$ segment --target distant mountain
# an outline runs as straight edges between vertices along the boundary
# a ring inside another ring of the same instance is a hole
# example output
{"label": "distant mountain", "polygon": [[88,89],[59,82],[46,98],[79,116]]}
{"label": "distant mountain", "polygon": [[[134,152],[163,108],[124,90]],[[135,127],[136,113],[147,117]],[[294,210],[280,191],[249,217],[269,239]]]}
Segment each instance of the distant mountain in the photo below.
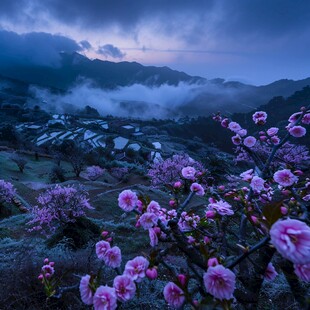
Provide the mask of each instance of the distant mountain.
{"label": "distant mountain", "polygon": [[[226,81],[220,78],[208,80],[202,77],[189,75],[166,67],[144,66],[136,62],[121,62],[117,63],[95,59],[91,60],[84,56],[77,53],[61,53],[60,63],[56,66],[42,66],[16,61],[14,66],[6,62],[0,62],[0,75],[4,77],[0,79],[0,102],[14,102],[14,100],[23,101],[21,96],[25,96],[25,103],[27,96],[32,96],[31,92],[27,94],[26,88],[31,84],[47,88],[52,92],[65,93],[77,85],[82,84],[87,80],[94,87],[105,89],[115,89],[121,87],[128,87],[135,84],[140,84],[150,87],[158,87],[165,84],[175,86],[183,87],[182,82],[190,86],[184,99],[174,104],[174,111],[169,107],[164,106],[162,102],[154,102],[155,98],[149,103],[146,98],[137,98],[140,107],[144,103],[147,110],[154,106],[160,106],[167,109],[163,117],[175,117],[184,115],[195,116],[205,116],[220,110],[229,115],[236,112],[247,112],[253,110],[277,96],[287,97],[310,84],[310,78],[297,81],[284,79],[262,86],[254,86],[235,81]],[[1,87],[4,78],[8,78],[16,87],[16,94],[13,86],[8,92],[8,87]],[[122,102],[127,102],[125,106],[130,111],[129,102],[132,98],[122,98]],[[19,92],[23,89],[23,95]]]}
{"label": "distant mountain", "polygon": [[21,64],[16,67],[6,66],[6,64],[0,63],[0,74],[32,84],[36,84],[47,87],[54,87],[62,90],[66,90],[73,86],[82,79],[89,79],[98,87],[112,89],[121,86],[129,86],[133,84],[142,84],[150,86],[159,86],[163,84],[176,85],[181,82],[192,83],[203,83],[206,79],[199,77],[194,77],[182,72],[165,67],[144,66],[136,62],[121,62],[117,63],[95,59],[91,60],[77,53],[69,54],[65,53],[61,53],[61,61],[60,66],[55,67],[34,65],[29,65]]}

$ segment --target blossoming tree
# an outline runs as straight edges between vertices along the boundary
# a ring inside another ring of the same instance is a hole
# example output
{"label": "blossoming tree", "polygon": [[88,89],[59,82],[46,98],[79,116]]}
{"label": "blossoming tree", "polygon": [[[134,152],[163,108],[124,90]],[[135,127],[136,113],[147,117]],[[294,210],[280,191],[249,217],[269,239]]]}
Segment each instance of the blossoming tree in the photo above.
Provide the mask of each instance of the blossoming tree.
{"label": "blossoming tree", "polygon": [[[82,300],[86,305],[93,305],[94,309],[116,309],[118,305],[133,298],[139,282],[157,279],[159,265],[166,269],[169,279],[163,290],[163,297],[171,308],[182,308],[186,303],[195,309],[202,309],[208,305],[211,307],[220,306],[228,310],[234,302],[240,303],[248,309],[255,309],[264,279],[271,281],[277,276],[277,270],[282,270],[288,281],[295,297],[302,309],[307,307],[303,289],[299,281],[310,281],[310,233],[308,212],[310,197],[310,181],[300,169],[295,169],[293,160],[289,165],[283,162],[276,162],[276,156],[290,139],[301,137],[306,134],[305,125],[310,125],[310,109],[304,108],[289,118],[289,123],[283,136],[278,135],[279,130],[275,127],[266,128],[267,114],[260,110],[253,115],[253,120],[260,130],[258,138],[251,135],[237,123],[217,114],[213,118],[233,133],[232,141],[243,153],[252,158],[254,166],[240,175],[239,183],[232,188],[227,188],[223,185],[216,187],[207,187],[200,184],[201,174],[193,162],[188,162],[175,173],[170,182],[171,199],[165,207],[131,190],[124,190],[119,194],[118,205],[125,212],[130,212],[136,217],[136,228],[149,233],[151,251],[147,255],[135,257],[126,262],[122,262],[121,249],[111,244],[112,240],[109,232],[103,230],[100,241],[96,245],[96,256],[108,267],[115,269],[115,277],[113,281],[100,283],[98,274],[84,275],[81,279],[79,287]],[[186,271],[178,266],[167,262],[168,255],[178,255],[186,259],[187,267]],[[266,145],[270,150],[267,157],[263,158],[253,151],[258,145]],[[195,195],[206,199],[200,208],[191,209],[191,201]],[[184,184],[190,184],[188,196],[184,196]],[[161,173],[150,173],[157,183]],[[39,279],[44,283],[44,276]]]}

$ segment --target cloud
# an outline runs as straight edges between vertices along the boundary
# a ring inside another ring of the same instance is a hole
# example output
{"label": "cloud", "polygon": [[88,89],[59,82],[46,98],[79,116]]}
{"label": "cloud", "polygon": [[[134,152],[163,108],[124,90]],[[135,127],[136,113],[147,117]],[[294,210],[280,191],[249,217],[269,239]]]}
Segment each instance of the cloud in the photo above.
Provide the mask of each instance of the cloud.
{"label": "cloud", "polygon": [[244,89],[236,87],[226,87],[222,82],[214,81],[208,81],[203,84],[190,84],[182,82],[176,86],[164,84],[158,87],[150,87],[145,85],[137,84],[112,90],[106,90],[95,87],[91,81],[85,81],[68,90],[65,94],[55,94],[46,89],[32,87],[32,91],[36,102],[47,102],[42,108],[48,110],[61,113],[65,112],[70,113],[82,109],[87,105],[97,109],[102,116],[111,115],[132,118],[147,119],[156,118],[160,119],[181,117],[185,115],[194,116],[205,116],[220,110],[230,113],[237,111],[242,111],[254,108],[247,106],[242,102],[248,103],[250,98],[255,97],[258,101],[258,95],[253,95],[253,89]]}
{"label": "cloud", "polygon": [[70,53],[81,50],[81,47],[73,40],[64,36],[58,35],[54,35],[47,33],[40,33],[34,32],[22,34],[2,30],[0,33],[0,44],[1,48],[0,53],[0,66],[11,66],[15,64],[25,64],[30,65],[30,64],[50,66],[58,66],[60,59],[60,52],[66,52]]}
{"label": "cloud", "polygon": [[99,46],[97,53],[106,57],[118,58],[120,59],[124,58],[126,54],[122,52],[121,51],[120,49],[116,47],[111,44],[105,44],[107,45]]}
{"label": "cloud", "polygon": [[83,40],[79,42],[81,46],[83,49],[84,50],[88,50],[92,49],[92,45],[86,40]]}

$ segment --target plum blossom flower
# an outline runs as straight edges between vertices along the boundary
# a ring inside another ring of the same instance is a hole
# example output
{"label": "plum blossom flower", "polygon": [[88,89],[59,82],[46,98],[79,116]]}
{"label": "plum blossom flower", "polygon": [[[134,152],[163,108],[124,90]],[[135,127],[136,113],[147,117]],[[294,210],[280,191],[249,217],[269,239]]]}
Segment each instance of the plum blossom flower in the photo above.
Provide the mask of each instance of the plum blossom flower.
{"label": "plum blossom flower", "polygon": [[164,289],[163,293],[166,301],[169,305],[170,306],[174,308],[181,308],[185,301],[185,298],[183,290],[174,283],[172,282],[168,282]]}
{"label": "plum blossom flower", "polygon": [[237,132],[241,137],[243,137],[247,135],[247,130],[246,129],[242,129]]}
{"label": "plum blossom flower", "polygon": [[310,113],[306,113],[303,117],[302,119],[302,123],[308,125],[310,124]]}
{"label": "plum blossom flower", "polygon": [[279,220],[274,224],[273,224],[270,230],[270,235],[272,243],[280,254],[285,258],[291,261],[296,264],[306,264],[310,263],[310,228],[304,223],[298,220],[291,219],[287,219],[283,221]]}
{"label": "plum blossom flower", "polygon": [[140,217],[139,222],[141,225],[145,230],[149,229],[156,225],[158,220],[158,216],[153,213],[147,212],[146,212]]}
{"label": "plum blossom flower", "polygon": [[102,260],[103,260],[106,253],[110,248],[110,243],[106,241],[100,241],[96,243],[96,253],[98,258]]}
{"label": "plum blossom flower", "polygon": [[242,140],[239,134],[237,134],[231,138],[234,145],[240,145],[242,141]]}
{"label": "plum blossom flower", "polygon": [[133,259],[134,260],[130,260],[126,263],[125,267],[124,274],[127,275],[132,278],[133,281],[140,282],[145,276],[145,272],[149,265],[149,261],[145,258],[142,256],[138,256]]}
{"label": "plum blossom flower", "polygon": [[249,136],[245,138],[243,143],[244,143],[245,146],[249,148],[251,148],[255,145],[257,140],[256,139],[256,138],[252,136]]}
{"label": "plum blossom flower", "polygon": [[117,308],[117,298],[116,294],[115,289],[107,286],[99,286],[96,291],[93,300],[94,310],[113,310]]}
{"label": "plum blossom flower", "polygon": [[194,167],[188,166],[186,167],[184,167],[181,172],[183,177],[186,179],[194,179],[196,173],[196,169]]}
{"label": "plum blossom flower", "polygon": [[293,123],[297,121],[300,116],[301,116],[302,112],[295,112],[297,113],[293,113],[289,118],[288,121],[291,123]]}
{"label": "plum blossom flower", "polygon": [[221,122],[221,126],[225,128],[227,128],[229,124],[229,119],[228,118],[224,118]]}
{"label": "plum blossom flower", "polygon": [[276,136],[272,136],[270,139],[271,141],[274,145],[278,145],[280,142],[280,138],[279,137],[275,135]]}
{"label": "plum blossom flower", "polygon": [[234,212],[231,208],[233,207],[230,204],[222,200],[216,202],[208,204],[209,209],[213,209],[213,210],[217,211],[217,213],[223,216],[226,215],[233,215],[234,213]]}
{"label": "plum blossom flower", "polygon": [[93,303],[93,293],[90,287],[90,281],[91,277],[90,275],[86,275],[81,278],[81,279],[79,287],[81,298],[84,304],[85,303],[87,305],[92,305]]}
{"label": "plum blossom flower", "polygon": [[272,127],[268,129],[267,132],[267,133],[270,137],[276,135],[278,133],[279,129],[280,128],[274,127]]}
{"label": "plum blossom flower", "polygon": [[269,281],[273,281],[278,274],[274,267],[272,263],[270,262],[268,265],[266,270],[265,271],[264,278]]}
{"label": "plum blossom flower", "polygon": [[292,136],[296,138],[303,137],[306,133],[306,129],[304,127],[300,126],[294,126],[290,128],[289,127],[289,132]]}
{"label": "plum blossom flower", "polygon": [[115,277],[113,284],[113,286],[115,290],[117,298],[118,299],[122,302],[125,302],[130,300],[134,297],[136,290],[136,286],[132,279],[129,277],[125,275],[120,275]]}
{"label": "plum blossom flower", "polygon": [[158,243],[158,238],[156,232],[154,228],[150,228],[149,230],[149,234],[150,242],[151,247],[155,247]]}
{"label": "plum blossom flower", "polygon": [[274,181],[278,183],[280,185],[285,187],[286,186],[290,186],[297,182],[298,181],[298,177],[293,174],[290,169],[285,169],[275,172],[273,177]]}
{"label": "plum blossom flower", "polygon": [[236,122],[230,122],[228,126],[228,128],[232,131],[236,133],[238,132],[242,129],[240,125]]}
{"label": "plum blossom flower", "polygon": [[217,266],[212,266],[208,268],[207,272],[204,274],[203,278],[206,291],[212,295],[216,298],[220,300],[226,299],[228,300],[232,298],[235,287],[236,278],[234,273],[230,270],[226,268],[221,265],[215,265]]}
{"label": "plum blossom flower", "polygon": [[306,263],[308,264],[294,264],[294,271],[297,276],[303,281],[310,282],[310,263]]}
{"label": "plum blossom flower", "polygon": [[121,209],[127,212],[134,210],[137,205],[138,201],[138,197],[137,197],[136,193],[130,190],[123,190],[119,195],[118,200],[118,204]]}
{"label": "plum blossom flower", "polygon": [[158,216],[160,212],[160,208],[161,209],[159,204],[157,204],[159,203],[155,201],[151,201],[147,207],[147,212],[153,213]]}
{"label": "plum blossom flower", "polygon": [[190,188],[191,191],[196,193],[196,195],[200,196],[204,196],[205,192],[203,188],[200,184],[196,183],[193,183]]}
{"label": "plum blossom flower", "polygon": [[240,174],[240,177],[243,178],[241,179],[245,181],[249,181],[253,178],[253,174],[254,170],[252,169],[250,169]]}
{"label": "plum blossom flower", "polygon": [[253,114],[252,118],[255,123],[255,124],[260,125],[264,125],[266,122],[267,117],[267,113],[263,111],[258,111]]}
{"label": "plum blossom flower", "polygon": [[120,247],[115,246],[110,249],[107,250],[103,258],[106,265],[112,268],[115,268],[120,267],[122,259]]}
{"label": "plum blossom flower", "polygon": [[264,179],[261,178],[257,176],[254,176],[251,181],[250,185],[251,187],[254,191],[255,192],[260,193],[263,189],[264,191],[264,186],[265,182]]}

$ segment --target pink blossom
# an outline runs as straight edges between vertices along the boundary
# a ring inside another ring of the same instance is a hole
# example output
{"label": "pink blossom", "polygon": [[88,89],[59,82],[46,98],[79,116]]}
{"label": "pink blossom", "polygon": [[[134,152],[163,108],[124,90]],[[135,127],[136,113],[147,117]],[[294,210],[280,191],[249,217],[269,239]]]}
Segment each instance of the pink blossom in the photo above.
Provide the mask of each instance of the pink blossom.
{"label": "pink blossom", "polygon": [[242,137],[246,136],[247,134],[247,130],[246,129],[242,129],[237,132],[239,136],[240,135]]}
{"label": "pink blossom", "polygon": [[212,266],[208,268],[207,272],[203,275],[204,284],[207,292],[214,296],[216,298],[220,300],[226,299],[228,300],[232,298],[235,287],[235,274],[230,270],[226,268],[221,265],[217,265],[213,267]]}
{"label": "pink blossom", "polygon": [[86,275],[81,278],[81,279],[79,287],[81,298],[84,304],[91,305],[93,304],[93,293],[90,287],[90,279],[91,279],[90,275]]}
{"label": "pink blossom", "polygon": [[285,258],[291,261],[296,264],[306,264],[310,263],[310,228],[304,223],[298,220],[291,219],[287,219],[283,221],[279,220],[271,227],[270,232],[271,241],[279,253]]}
{"label": "pink blossom", "polygon": [[240,176],[242,179],[242,180],[246,181],[250,181],[252,179],[254,170],[252,169],[250,169],[240,174]]}
{"label": "pink blossom", "polygon": [[280,142],[280,140],[278,136],[273,136],[270,138],[271,142],[275,145],[278,145]]}
{"label": "pink blossom", "polygon": [[255,123],[255,124],[260,125],[264,125],[266,122],[267,117],[267,113],[263,111],[258,111],[253,114],[252,118]]}
{"label": "pink blossom", "polygon": [[100,241],[96,243],[96,253],[98,258],[102,260],[103,260],[106,253],[110,248],[110,243],[106,241]]}
{"label": "pink blossom", "polygon": [[134,260],[130,260],[126,263],[125,267],[124,274],[127,275],[132,278],[133,281],[140,282],[145,276],[145,272],[149,265],[149,264],[148,260],[141,256],[138,256],[133,259]]}
{"label": "pink blossom", "polygon": [[200,184],[196,183],[192,183],[191,187],[190,188],[191,191],[196,193],[196,195],[200,196],[204,196],[205,194],[205,192],[203,188]]}
{"label": "pink blossom", "polygon": [[208,259],[208,264],[207,262],[208,266],[208,267],[215,266],[219,264],[219,263],[216,257],[212,257]]}
{"label": "pink blossom", "polygon": [[149,234],[150,242],[151,247],[155,247],[158,243],[158,238],[156,232],[154,228],[150,228],[149,230]]}
{"label": "pink blossom", "polygon": [[308,125],[310,124],[310,113],[308,113],[304,115],[302,119],[302,123]]}
{"label": "pink blossom", "polygon": [[294,264],[294,270],[296,275],[303,281],[310,282],[310,263],[306,263],[308,264]]}
{"label": "pink blossom", "polygon": [[224,118],[221,122],[221,126],[225,128],[227,128],[229,124],[229,119],[228,118]]}
{"label": "pink blossom", "polygon": [[299,117],[301,116],[302,112],[297,112],[293,114],[289,117],[288,121],[291,123],[292,123],[296,122]]}
{"label": "pink blossom", "polygon": [[118,204],[121,209],[127,212],[134,210],[137,205],[138,201],[138,197],[137,197],[136,193],[130,190],[123,190],[119,195],[118,200]]}
{"label": "pink blossom", "polygon": [[245,138],[243,143],[244,143],[245,146],[251,148],[255,145],[257,140],[256,139],[256,138],[252,136],[249,136]]}
{"label": "pink blossom", "polygon": [[113,310],[117,308],[117,298],[116,294],[115,289],[107,286],[102,286],[98,287],[93,298],[94,310]]}
{"label": "pink blossom", "polygon": [[278,274],[273,265],[270,261],[269,263],[266,270],[265,271],[264,278],[269,281],[271,281],[275,279],[275,278]]}
{"label": "pink blossom", "polygon": [[242,141],[241,137],[239,136],[241,135],[236,134],[238,135],[236,135],[231,138],[234,145],[240,145]]}
{"label": "pink blossom", "polygon": [[159,204],[157,204],[159,203],[155,201],[151,201],[147,207],[147,212],[153,213],[158,216],[160,212],[160,208],[161,209]]}
{"label": "pink blossom", "polygon": [[272,127],[267,130],[267,134],[270,136],[273,136],[277,134],[279,130],[280,129],[276,127]]}
{"label": "pink blossom", "polygon": [[157,268],[153,267],[152,268],[148,268],[146,271],[146,274],[147,278],[151,279],[152,280],[156,279],[158,276]]}
{"label": "pink blossom", "polygon": [[178,181],[176,182],[175,182],[173,186],[174,186],[175,189],[178,189],[182,187],[182,182]]}
{"label": "pink blossom", "polygon": [[175,308],[181,308],[185,301],[185,298],[183,290],[176,285],[176,284],[172,282],[168,282],[163,291],[164,297],[169,306]]}
{"label": "pink blossom", "polygon": [[48,274],[53,275],[55,271],[53,267],[49,265],[44,265],[41,270],[42,270],[42,271],[44,275]]}
{"label": "pink blossom", "polygon": [[292,136],[297,138],[302,137],[306,134],[306,129],[304,127],[300,126],[294,126],[291,128],[289,128],[289,132]]}
{"label": "pink blossom", "polygon": [[118,299],[122,302],[125,302],[130,300],[134,297],[136,290],[136,286],[132,279],[129,277],[125,275],[119,275],[115,277],[113,284],[113,286],[115,290],[117,298]]}
{"label": "pink blossom", "polygon": [[115,246],[110,249],[107,250],[103,258],[106,265],[112,268],[115,268],[120,267],[122,259],[120,247]]}
{"label": "pink blossom", "polygon": [[188,280],[186,275],[182,274],[178,274],[177,278],[182,287],[185,287],[187,283],[187,279]]}
{"label": "pink blossom", "polygon": [[0,203],[3,202],[11,202],[11,201],[15,194],[15,189],[12,183],[4,181],[5,180],[0,180]]}
{"label": "pink blossom", "polygon": [[234,213],[234,212],[231,208],[233,207],[230,204],[222,200],[221,200],[214,203],[209,204],[208,206],[209,208],[214,210],[219,214],[223,216],[226,215],[233,215]]}
{"label": "pink blossom", "polygon": [[146,212],[140,217],[139,221],[142,227],[146,230],[151,228],[156,225],[158,220],[158,216],[153,213],[147,212]]}
{"label": "pink blossom", "polygon": [[290,169],[284,169],[276,172],[274,174],[273,178],[275,182],[282,186],[290,186],[297,182],[298,181],[298,177],[293,174]]}
{"label": "pink blossom", "polygon": [[232,131],[236,133],[238,132],[242,129],[240,125],[236,122],[230,122],[228,126],[228,128]]}
{"label": "pink blossom", "polygon": [[264,186],[265,182],[264,179],[261,178],[257,176],[254,176],[251,181],[250,185],[251,187],[254,191],[255,192],[260,193],[263,189],[264,191]]}
{"label": "pink blossom", "polygon": [[216,214],[217,213],[213,210],[207,210],[206,213],[206,218],[211,219],[215,218]]}
{"label": "pink blossom", "polygon": [[183,177],[186,179],[194,179],[196,173],[196,169],[194,167],[188,166],[184,168],[183,168],[181,172]]}
{"label": "pink blossom", "polygon": [[187,242],[190,244],[192,244],[196,242],[196,239],[192,236],[188,236],[187,238]]}

